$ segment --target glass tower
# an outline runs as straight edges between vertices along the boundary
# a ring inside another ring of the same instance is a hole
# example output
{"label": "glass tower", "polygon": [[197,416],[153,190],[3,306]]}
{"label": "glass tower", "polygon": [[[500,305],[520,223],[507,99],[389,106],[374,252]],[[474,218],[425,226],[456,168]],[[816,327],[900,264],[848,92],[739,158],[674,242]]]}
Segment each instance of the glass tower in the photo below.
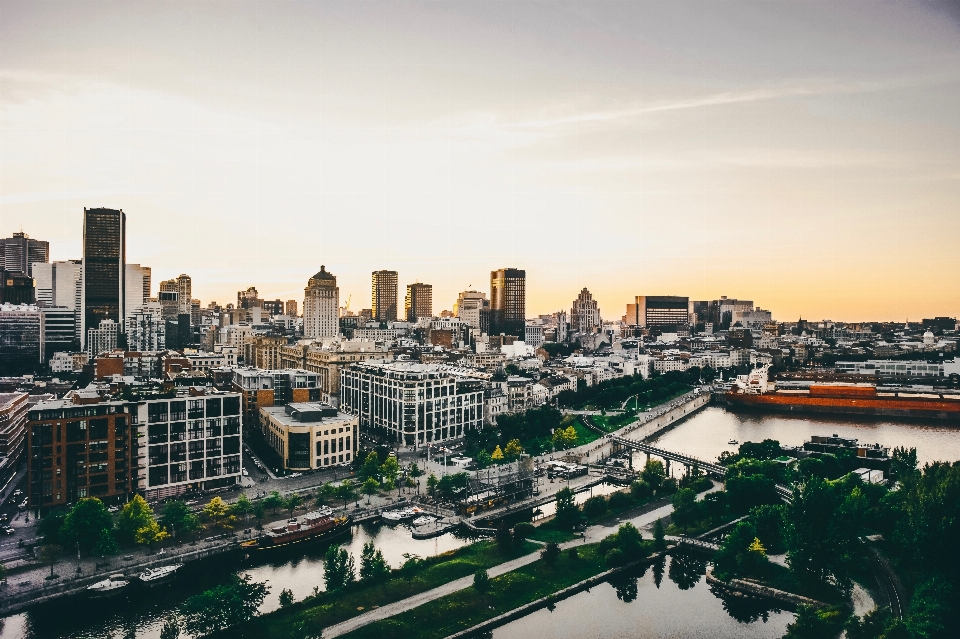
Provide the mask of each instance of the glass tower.
{"label": "glass tower", "polygon": [[125,213],[121,210],[99,208],[85,209],[83,237],[81,339],[85,342],[88,329],[97,328],[102,320],[111,319],[122,327],[125,291]]}

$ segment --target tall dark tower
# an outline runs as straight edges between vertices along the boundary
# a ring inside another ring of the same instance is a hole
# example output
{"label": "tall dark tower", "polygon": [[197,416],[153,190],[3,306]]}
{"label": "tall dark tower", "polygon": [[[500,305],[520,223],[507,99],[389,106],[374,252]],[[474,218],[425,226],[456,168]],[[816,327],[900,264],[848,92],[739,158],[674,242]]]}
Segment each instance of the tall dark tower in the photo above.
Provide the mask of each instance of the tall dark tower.
{"label": "tall dark tower", "polygon": [[110,319],[122,327],[125,291],[125,213],[121,210],[99,208],[85,209],[84,214],[81,311],[81,338],[85,348],[88,329],[98,327],[101,320]]}
{"label": "tall dark tower", "polygon": [[393,322],[398,320],[398,275],[397,271],[381,270],[372,272],[372,311],[373,319],[380,322]]}
{"label": "tall dark tower", "polygon": [[525,338],[525,271],[513,268],[506,268],[491,272],[491,292],[490,335],[507,334],[521,339]]}

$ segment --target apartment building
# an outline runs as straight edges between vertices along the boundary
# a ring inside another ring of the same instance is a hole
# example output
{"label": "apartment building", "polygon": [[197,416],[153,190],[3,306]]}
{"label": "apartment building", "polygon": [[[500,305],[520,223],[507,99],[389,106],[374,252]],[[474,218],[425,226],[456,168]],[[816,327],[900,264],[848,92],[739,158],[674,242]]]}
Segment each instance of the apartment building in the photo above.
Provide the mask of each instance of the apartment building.
{"label": "apartment building", "polygon": [[260,423],[265,439],[276,451],[284,461],[285,468],[292,470],[313,470],[352,462],[356,455],[359,421],[357,416],[343,413],[328,405],[314,402],[290,403],[284,406],[260,407]]}

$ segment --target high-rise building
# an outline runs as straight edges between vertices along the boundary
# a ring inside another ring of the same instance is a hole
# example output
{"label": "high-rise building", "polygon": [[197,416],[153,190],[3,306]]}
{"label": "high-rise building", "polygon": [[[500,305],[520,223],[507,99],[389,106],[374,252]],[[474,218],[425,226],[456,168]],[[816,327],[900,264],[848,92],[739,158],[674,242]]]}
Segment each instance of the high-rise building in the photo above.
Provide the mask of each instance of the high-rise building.
{"label": "high-rise building", "polygon": [[127,323],[128,351],[160,351],[166,348],[165,334],[166,330],[166,323],[163,317],[162,305],[158,302],[147,302],[129,317]]}
{"label": "high-rise building", "polygon": [[250,287],[245,291],[238,291],[237,298],[237,309],[248,309],[261,306],[261,301],[259,298],[257,289],[254,287]]}
{"label": "high-rise building", "polygon": [[461,292],[454,306],[454,315],[474,329],[478,330],[482,333],[489,333],[490,323],[490,303],[485,293],[470,290]]}
{"label": "high-rise building", "polygon": [[420,283],[408,284],[405,299],[404,312],[407,322],[415,322],[422,318],[432,318],[432,285]]}
{"label": "high-rise building", "polygon": [[289,317],[294,318],[298,317],[298,304],[296,300],[287,300],[285,306],[285,314]]}
{"label": "high-rise building", "polygon": [[507,334],[522,340],[525,336],[525,271],[514,268],[505,268],[491,272],[491,319],[490,334],[494,335]]}
{"label": "high-rise building", "polygon": [[36,295],[38,307],[56,307],[70,309],[74,314],[75,341],[80,342],[81,322],[80,318],[81,300],[82,265],[80,260],[71,260],[48,263],[37,263],[34,267],[34,279],[36,283]]}
{"label": "high-rise building", "polygon": [[175,279],[177,292],[179,293],[179,301],[178,314],[185,314],[190,315],[192,310],[192,281],[191,277],[185,274],[181,274]]}
{"label": "high-rise building", "polygon": [[140,266],[143,280],[143,300],[145,301],[151,299],[152,283],[152,267]]}
{"label": "high-rise building", "polygon": [[0,304],[4,303],[11,304],[35,304],[35,291],[33,278],[21,272],[0,271]]}
{"label": "high-rise building", "polygon": [[76,317],[73,309],[60,307],[41,307],[40,309],[43,319],[44,346],[43,355],[43,361],[47,362],[56,352],[73,352],[80,346],[76,336]]}
{"label": "high-rise building", "polygon": [[42,361],[44,349],[43,317],[37,306],[27,305],[0,304],[0,372],[0,376],[17,375],[34,372]]}
{"label": "high-rise building", "polygon": [[579,333],[590,333],[600,327],[601,323],[600,313],[597,302],[593,298],[587,288],[583,288],[577,298],[573,301],[570,316],[570,323],[573,331]]}
{"label": "high-rise building", "polygon": [[111,351],[117,348],[118,342],[119,324],[110,319],[102,320],[97,328],[87,328],[86,345],[85,349],[91,359],[96,357],[102,353]]}
{"label": "high-rise building", "polygon": [[24,232],[14,233],[11,238],[0,239],[0,270],[21,273],[29,276],[33,276],[33,263],[49,263],[49,242],[31,239]]}
{"label": "high-rise building", "polygon": [[325,270],[325,266],[321,265],[320,271],[310,278],[304,292],[305,296],[303,305],[304,315],[304,338],[310,338],[333,337],[339,334],[339,290],[335,276]]}
{"label": "high-rise building", "polygon": [[122,326],[125,305],[125,243],[126,217],[124,211],[104,208],[85,209],[84,218],[81,301],[81,339],[86,340],[88,329],[98,329],[102,320],[110,320]]}
{"label": "high-rise building", "polygon": [[145,291],[149,293],[149,268],[142,267],[138,264],[125,264],[125,303],[124,320],[130,317],[141,308],[150,295],[144,295]]}
{"label": "high-rise building", "polygon": [[689,298],[677,296],[636,296],[634,304],[628,304],[625,318],[626,324],[646,328],[655,328],[668,331],[686,329],[689,325]]}
{"label": "high-rise building", "polygon": [[398,299],[398,275],[397,271],[381,270],[372,272],[372,309],[373,319],[380,322],[390,322],[397,321]]}

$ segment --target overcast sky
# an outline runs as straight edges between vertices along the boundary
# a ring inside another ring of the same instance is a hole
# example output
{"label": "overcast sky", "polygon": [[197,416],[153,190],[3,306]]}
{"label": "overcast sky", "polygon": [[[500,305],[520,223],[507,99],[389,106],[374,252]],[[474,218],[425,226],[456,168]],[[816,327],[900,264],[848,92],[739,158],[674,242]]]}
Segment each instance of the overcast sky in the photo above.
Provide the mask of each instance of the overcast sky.
{"label": "overcast sky", "polygon": [[355,311],[370,305],[370,271],[398,269],[401,283],[433,283],[435,312],[451,307],[458,290],[489,290],[489,270],[510,266],[527,269],[528,316],[567,308],[584,285],[595,294],[605,318],[618,319],[634,295],[674,294],[709,300],[722,295],[752,299],[779,319],[912,319],[960,313],[960,14],[950,2],[469,2],[42,3],[0,1],[0,235],[20,230],[51,243],[52,259],[80,258],[83,206],[121,208],[128,214],[127,260],[152,266],[155,282],[187,272],[201,301],[235,302],[237,290],[255,285],[263,297],[302,300],[305,282],[324,263]]}

